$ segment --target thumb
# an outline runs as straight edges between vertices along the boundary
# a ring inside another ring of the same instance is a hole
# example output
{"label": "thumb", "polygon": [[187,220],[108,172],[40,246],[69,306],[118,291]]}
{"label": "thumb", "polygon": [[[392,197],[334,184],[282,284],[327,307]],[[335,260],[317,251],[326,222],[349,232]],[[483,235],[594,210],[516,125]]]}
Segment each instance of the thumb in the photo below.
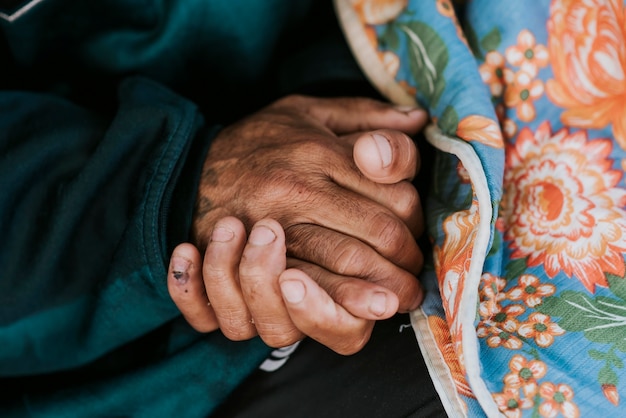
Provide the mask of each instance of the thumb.
{"label": "thumb", "polygon": [[386,184],[391,184],[406,180],[412,180],[419,168],[420,162],[419,154],[413,140],[402,132],[391,130],[378,130],[362,134],[356,141],[353,148],[353,157],[356,165],[367,178],[377,183]]}

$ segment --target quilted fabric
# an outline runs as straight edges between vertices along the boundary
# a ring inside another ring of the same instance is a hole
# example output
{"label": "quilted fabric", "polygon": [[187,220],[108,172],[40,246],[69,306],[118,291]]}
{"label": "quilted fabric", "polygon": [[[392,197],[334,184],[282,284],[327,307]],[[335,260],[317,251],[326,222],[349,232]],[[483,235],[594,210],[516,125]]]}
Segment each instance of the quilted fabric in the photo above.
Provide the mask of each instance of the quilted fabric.
{"label": "quilted fabric", "polygon": [[450,416],[565,417],[617,416],[626,390],[626,183],[626,9],[623,0],[470,0],[453,3],[449,0],[335,0],[335,4],[346,36],[359,62],[375,86],[393,102],[427,107],[434,122],[425,133],[437,150],[426,214],[433,246],[432,263],[420,277],[429,293],[422,307],[412,315],[414,329],[441,398]]}

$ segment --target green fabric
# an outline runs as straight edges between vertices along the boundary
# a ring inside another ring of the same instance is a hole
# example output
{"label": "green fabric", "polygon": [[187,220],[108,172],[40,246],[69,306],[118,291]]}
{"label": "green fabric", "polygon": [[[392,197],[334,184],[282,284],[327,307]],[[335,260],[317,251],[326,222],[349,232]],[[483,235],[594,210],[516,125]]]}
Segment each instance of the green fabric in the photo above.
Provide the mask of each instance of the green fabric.
{"label": "green fabric", "polygon": [[262,82],[272,76],[270,61],[289,22],[303,17],[309,2],[269,1],[102,1],[45,0],[15,22],[0,22],[0,209],[0,385],[0,416],[72,417],[95,416],[207,416],[271,351],[258,339],[246,342],[230,342],[219,333],[197,334],[184,322],[166,292],[166,265],[171,247],[187,238],[200,167],[218,122],[226,123],[269,97]]}
{"label": "green fabric", "polygon": [[[10,415],[59,416],[88,416],[92,414],[152,414],[189,403],[206,415],[270,350],[258,341],[236,343],[225,340],[217,333],[206,338],[187,329],[187,348],[178,347],[170,324],[179,314],[166,293],[164,253],[166,211],[183,162],[194,140],[207,142],[201,129],[202,119],[192,104],[149,80],[131,79],[121,85],[119,111],[111,121],[102,120],[60,98],[31,93],[7,92],[0,94],[0,180],[3,193],[0,203],[1,232],[4,237],[0,257],[4,269],[0,286],[0,371],[9,390],[6,406]],[[160,336],[158,344],[146,344],[141,340],[154,331]],[[76,374],[72,380],[63,378],[70,369]],[[131,360],[153,359],[140,366]],[[193,389],[180,390],[193,382]],[[102,358],[106,358],[107,368],[102,368]]]}

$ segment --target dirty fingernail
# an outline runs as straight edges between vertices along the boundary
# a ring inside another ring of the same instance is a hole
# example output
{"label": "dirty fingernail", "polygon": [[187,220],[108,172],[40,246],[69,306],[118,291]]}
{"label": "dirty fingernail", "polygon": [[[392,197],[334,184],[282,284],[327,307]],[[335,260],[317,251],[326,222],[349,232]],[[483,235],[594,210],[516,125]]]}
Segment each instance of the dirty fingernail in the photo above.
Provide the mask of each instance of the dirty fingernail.
{"label": "dirty fingernail", "polygon": [[379,316],[383,315],[386,311],[386,307],[387,297],[384,292],[376,292],[372,297],[370,301],[369,309],[374,315]]}
{"label": "dirty fingernail", "polygon": [[179,284],[184,284],[188,281],[190,277],[188,271],[191,264],[189,260],[181,257],[172,257],[172,274]]}
{"label": "dirty fingernail", "polygon": [[219,227],[215,227],[212,233],[211,237],[211,241],[214,242],[227,242],[231,240],[234,236],[234,232],[231,230],[227,228],[218,226]]}
{"label": "dirty fingernail", "polygon": [[390,144],[388,140],[385,136],[378,134],[373,134],[372,137],[375,143],[382,163],[382,167],[384,168],[388,167],[391,163],[392,159],[392,150]]}
{"label": "dirty fingernail", "polygon": [[305,289],[303,283],[297,280],[285,280],[280,285],[282,294],[286,300],[290,303],[295,304],[300,303],[304,299],[305,293]]}
{"label": "dirty fingernail", "polygon": [[274,232],[270,229],[264,226],[256,226],[251,232],[249,238],[249,242],[255,245],[265,245],[269,244],[275,240],[276,236]]}

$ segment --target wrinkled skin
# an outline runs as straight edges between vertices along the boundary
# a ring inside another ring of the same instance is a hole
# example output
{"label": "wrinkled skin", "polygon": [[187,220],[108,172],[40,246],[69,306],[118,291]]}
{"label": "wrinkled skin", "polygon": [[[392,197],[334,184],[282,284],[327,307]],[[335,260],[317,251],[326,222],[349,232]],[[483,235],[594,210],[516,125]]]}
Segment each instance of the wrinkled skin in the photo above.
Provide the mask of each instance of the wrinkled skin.
{"label": "wrinkled skin", "polygon": [[397,109],[383,103],[367,99],[316,99],[299,96],[290,96],[225,129],[215,138],[204,165],[193,228],[195,243],[205,254],[203,262],[197,248],[187,243],[177,247],[172,256],[168,284],[171,296],[189,323],[199,331],[208,332],[219,328],[229,339],[242,340],[259,335],[270,347],[286,346],[308,335],[340,353],[349,354],[360,350],[368,340],[375,320],[388,318],[397,312],[414,309],[421,303],[422,291],[415,277],[422,265],[422,255],[414,239],[424,229],[419,197],[410,182],[419,166],[419,156],[410,137],[426,123],[426,114],[420,110]]}

